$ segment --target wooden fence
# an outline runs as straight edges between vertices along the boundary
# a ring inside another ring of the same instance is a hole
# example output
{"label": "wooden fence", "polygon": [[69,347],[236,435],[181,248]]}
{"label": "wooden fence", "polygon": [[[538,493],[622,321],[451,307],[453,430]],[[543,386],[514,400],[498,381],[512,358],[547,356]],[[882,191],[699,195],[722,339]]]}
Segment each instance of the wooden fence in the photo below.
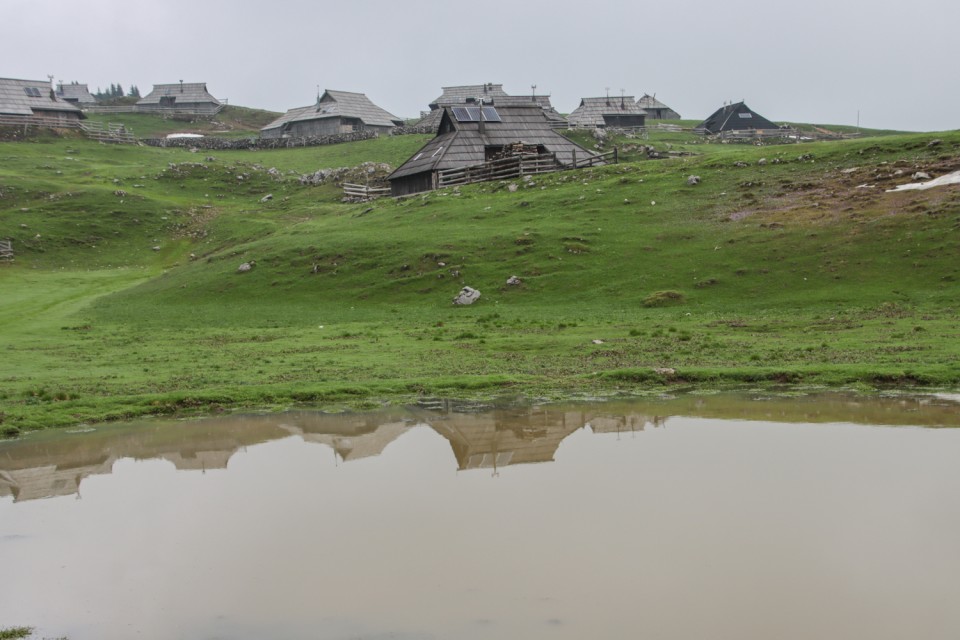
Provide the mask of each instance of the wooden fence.
{"label": "wooden fence", "polygon": [[0,240],[0,261],[14,261],[14,254],[12,244],[12,240]]}
{"label": "wooden fence", "polygon": [[345,197],[367,200],[370,200],[389,195],[391,190],[387,188],[370,187],[365,185],[360,185],[348,183],[344,183],[343,188]]}
{"label": "wooden fence", "polygon": [[443,187],[495,180],[507,179],[527,175],[546,173],[560,170],[562,165],[558,160],[555,153],[547,154],[524,154],[507,157],[483,163],[439,171],[437,186]]}
{"label": "wooden fence", "polygon": [[80,120],[71,120],[39,116],[22,116],[0,115],[0,126],[17,126],[27,129],[31,126],[41,128],[57,128],[68,129],[80,127]]}
{"label": "wooden fence", "polygon": [[191,110],[174,107],[163,107],[156,105],[85,105],[81,107],[84,112],[96,114],[110,114],[139,113],[159,115],[165,118],[177,116],[204,117],[211,117],[221,112],[227,105],[227,99],[222,99],[219,105],[207,109]]}
{"label": "wooden fence", "polygon": [[606,164],[617,164],[619,160],[618,148],[614,147],[612,151],[603,154],[595,155],[591,155],[584,158],[578,159],[576,150],[574,150],[571,164],[563,166],[566,169],[576,169],[589,167]]}
{"label": "wooden fence", "polygon": [[613,151],[603,154],[578,158],[574,150],[571,163],[565,164],[559,161],[555,153],[522,155],[512,156],[479,164],[437,171],[437,187],[440,188],[486,181],[503,180],[530,175],[534,175],[588,167],[618,162],[618,151],[615,147]]}
{"label": "wooden fence", "polygon": [[137,141],[132,131],[122,124],[95,122],[91,121],[85,122],[81,121],[78,126],[88,138],[102,142],[136,144]]}

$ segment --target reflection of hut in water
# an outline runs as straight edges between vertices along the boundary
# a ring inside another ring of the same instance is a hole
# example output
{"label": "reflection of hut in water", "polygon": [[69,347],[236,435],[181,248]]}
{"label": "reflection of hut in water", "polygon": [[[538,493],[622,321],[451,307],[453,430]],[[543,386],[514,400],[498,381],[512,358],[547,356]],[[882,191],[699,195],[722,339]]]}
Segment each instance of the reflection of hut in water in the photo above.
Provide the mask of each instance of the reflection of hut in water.
{"label": "reflection of hut in water", "polygon": [[496,468],[501,466],[552,461],[561,441],[584,424],[580,419],[571,420],[563,412],[549,412],[540,408],[512,410],[495,410],[481,414],[449,413],[440,417],[430,417],[424,419],[432,428],[449,441],[460,470],[483,468]]}
{"label": "reflection of hut in water", "polygon": [[288,421],[281,426],[288,432],[300,436],[304,441],[327,445],[344,461],[350,461],[380,455],[388,445],[408,431],[411,427],[411,422],[392,416],[378,413],[369,415],[357,414],[345,414],[341,416],[324,415],[322,420],[296,420]]}
{"label": "reflection of hut in water", "polygon": [[0,497],[12,496],[15,502],[43,498],[78,494],[81,481],[90,475],[111,474],[114,462],[124,458],[141,460],[161,458],[168,460],[179,470],[197,470],[225,468],[232,454],[246,446],[284,437],[286,433],[278,427],[275,417],[235,417],[227,421],[208,420],[201,423],[156,423],[149,425],[108,427],[85,433],[46,433],[3,444],[0,465]]}

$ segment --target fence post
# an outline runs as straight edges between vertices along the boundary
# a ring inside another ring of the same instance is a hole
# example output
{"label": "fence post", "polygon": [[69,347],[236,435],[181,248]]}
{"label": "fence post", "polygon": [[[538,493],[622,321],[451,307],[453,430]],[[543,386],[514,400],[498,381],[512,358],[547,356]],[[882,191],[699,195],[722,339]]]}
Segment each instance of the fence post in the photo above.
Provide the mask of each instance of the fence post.
{"label": "fence post", "polygon": [[577,154],[576,149],[575,147],[572,151],[572,164],[573,164],[572,168],[575,169],[577,168]]}
{"label": "fence post", "polygon": [[614,164],[618,164],[618,147],[614,145],[614,155],[613,153]]}

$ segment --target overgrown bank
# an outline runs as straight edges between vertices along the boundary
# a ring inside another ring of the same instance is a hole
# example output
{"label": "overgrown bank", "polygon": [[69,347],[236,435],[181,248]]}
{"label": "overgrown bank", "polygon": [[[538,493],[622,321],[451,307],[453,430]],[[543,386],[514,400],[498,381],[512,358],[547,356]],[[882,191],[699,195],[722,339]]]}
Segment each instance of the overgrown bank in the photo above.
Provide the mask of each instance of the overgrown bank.
{"label": "overgrown bank", "polygon": [[[936,174],[960,167],[960,134],[941,134],[765,148],[699,145],[694,156],[543,176],[515,185],[491,183],[404,200],[345,206],[334,187],[300,185],[298,174],[370,160],[398,163],[424,140],[409,136],[322,148],[255,152],[216,152],[212,159],[175,149],[106,148],[81,141],[0,144],[0,235],[14,236],[17,261],[0,269],[5,304],[0,307],[2,428],[12,430],[179,411],[311,402],[361,402],[420,394],[522,393],[532,395],[656,392],[677,387],[766,384],[955,386],[960,383],[958,316],[960,200],[956,186],[923,192],[885,193],[920,170]],[[463,284],[482,290],[481,300],[471,307],[452,307],[450,300]],[[256,267],[243,274],[236,267],[252,260]]]}

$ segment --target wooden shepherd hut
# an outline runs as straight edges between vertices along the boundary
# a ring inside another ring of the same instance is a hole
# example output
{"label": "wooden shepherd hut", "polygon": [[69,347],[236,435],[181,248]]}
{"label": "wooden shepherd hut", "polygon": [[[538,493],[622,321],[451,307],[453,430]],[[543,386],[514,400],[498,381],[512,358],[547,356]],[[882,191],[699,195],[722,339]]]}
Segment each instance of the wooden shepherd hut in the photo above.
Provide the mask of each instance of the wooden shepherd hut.
{"label": "wooden shepherd hut", "polygon": [[176,84],[164,84],[154,85],[151,92],[136,103],[139,111],[152,111],[178,113],[197,115],[214,115],[222,109],[223,104],[208,92],[206,83],[184,83],[182,81]]}
{"label": "wooden shepherd hut", "polygon": [[556,132],[542,107],[529,99],[501,98],[496,105],[443,107],[437,135],[388,177],[392,195],[397,196],[432,190],[438,187],[438,171],[476,165],[514,155],[555,154],[557,163],[569,166],[575,157],[582,160],[594,155]]}
{"label": "wooden shepherd hut", "polygon": [[59,124],[70,125],[86,117],[79,108],[59,97],[48,81],[0,78],[0,118],[7,124],[21,119],[25,122],[55,126]]}
{"label": "wooden shepherd hut", "polygon": [[633,96],[622,96],[618,98],[606,96],[582,99],[579,107],[566,118],[571,127],[588,128],[628,128],[645,126],[646,112],[638,106]]}
{"label": "wooden shepherd hut", "polygon": [[706,134],[717,134],[727,131],[762,130],[774,130],[782,128],[749,108],[742,100],[741,102],[725,105],[716,111],[710,116],[694,128],[695,132]]}
{"label": "wooden shepherd hut", "polygon": [[356,131],[371,131],[387,134],[395,127],[402,125],[404,121],[374,104],[365,94],[341,91],[325,90],[322,96],[318,96],[317,102],[311,106],[292,109],[260,130],[261,138],[305,137],[349,133]]}
{"label": "wooden shepherd hut", "polygon": [[57,90],[57,96],[65,101],[81,107],[96,104],[96,99],[89,91],[87,84],[81,84],[76,82],[72,82],[68,84],[59,83]]}
{"label": "wooden shepherd hut", "polygon": [[638,107],[645,111],[648,119],[681,119],[681,115],[660,101],[653,95],[646,94],[637,101]]}
{"label": "wooden shepherd hut", "polygon": [[504,97],[508,95],[503,89],[502,84],[486,83],[479,85],[465,85],[442,87],[442,95],[429,103],[429,112],[421,112],[422,118],[413,126],[437,132],[443,113],[443,107],[454,106],[464,106],[477,105],[477,99],[481,100],[485,103],[490,103],[494,98]]}

